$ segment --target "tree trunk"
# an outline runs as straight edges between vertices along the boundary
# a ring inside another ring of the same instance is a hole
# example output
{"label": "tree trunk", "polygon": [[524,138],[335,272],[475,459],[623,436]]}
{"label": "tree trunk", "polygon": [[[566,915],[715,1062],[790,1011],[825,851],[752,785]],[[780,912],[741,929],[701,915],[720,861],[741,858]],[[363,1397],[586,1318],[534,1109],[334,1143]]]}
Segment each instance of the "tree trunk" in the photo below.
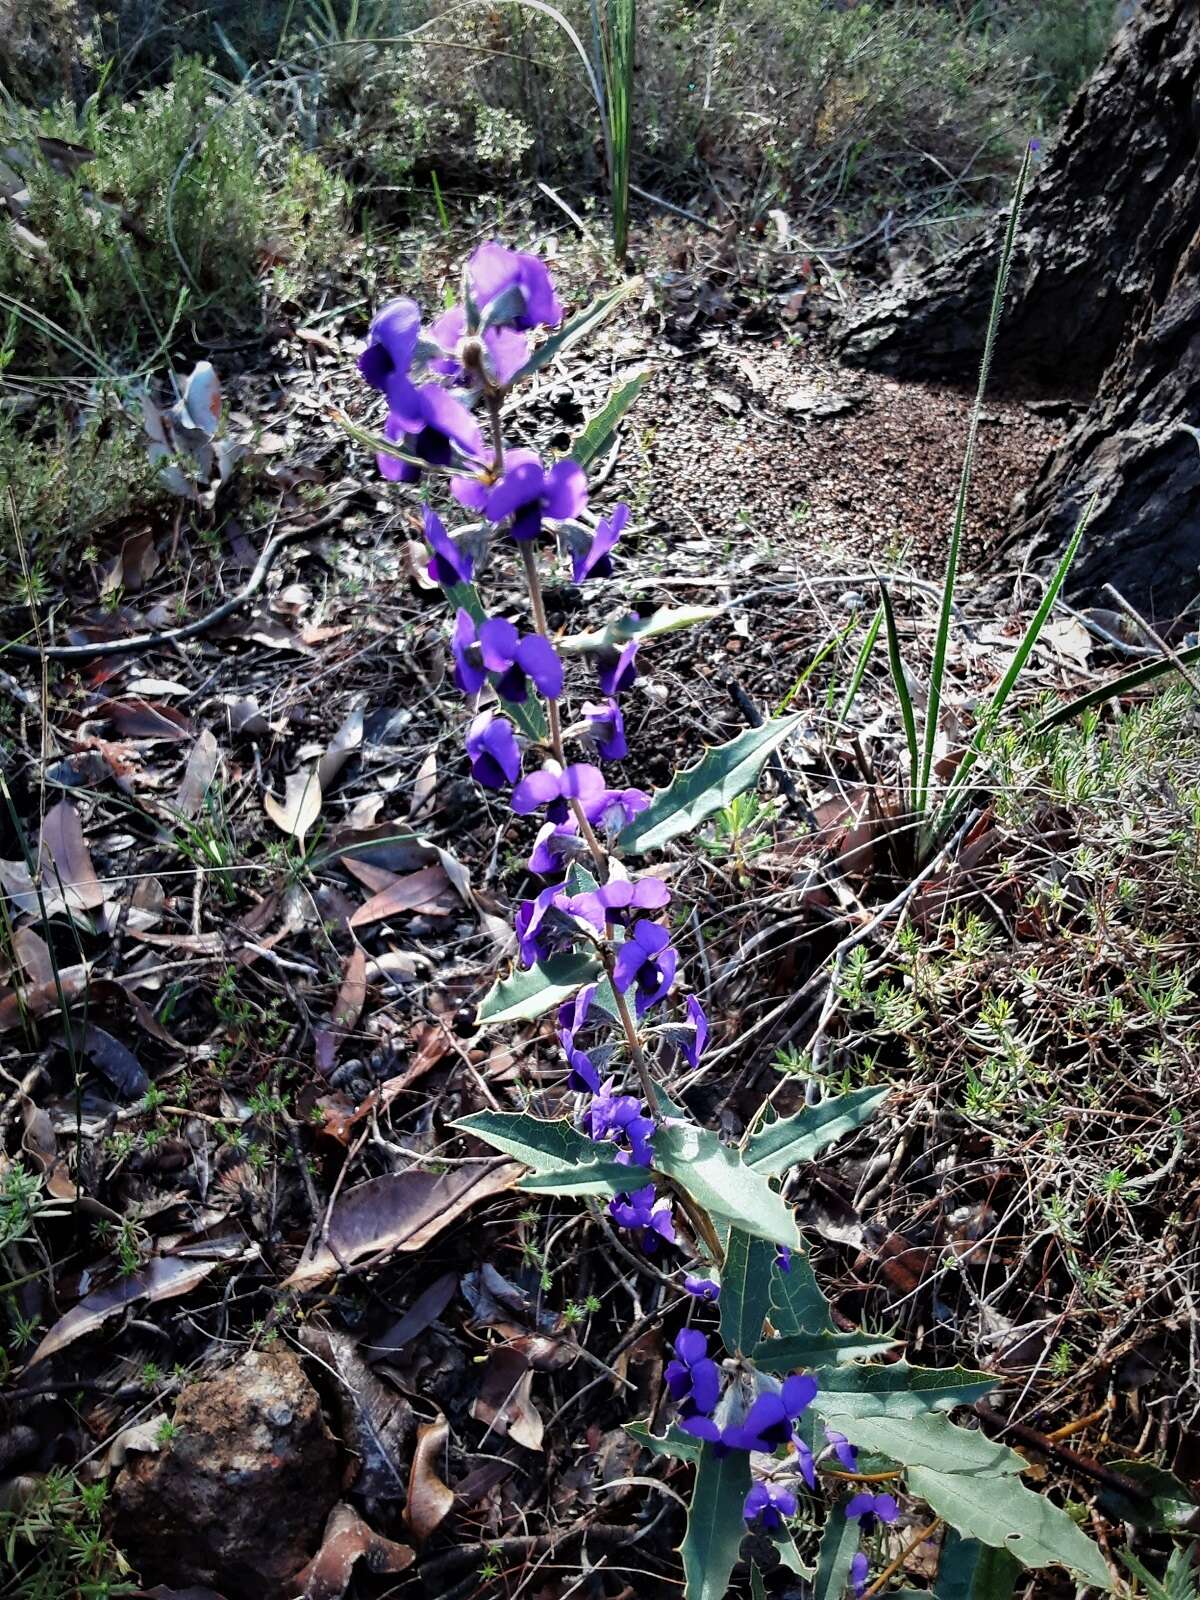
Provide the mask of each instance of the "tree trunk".
{"label": "tree trunk", "polygon": [[[1089,498],[1097,496],[1093,520],[1068,585],[1068,594],[1091,596],[1108,580],[1139,606],[1171,616],[1200,591],[1200,445],[1180,424],[1200,425],[1200,3],[1196,0],[1144,0],[1075,104],[1028,195],[1017,243],[1009,304],[1000,328],[994,372],[1049,382],[1059,394],[1084,392],[1092,403],[1016,507],[1015,528],[1003,547],[1035,565],[1047,565],[1061,551]],[[960,377],[974,367],[981,351],[1004,219],[915,284],[887,292],[855,313],[843,336],[846,358],[901,373]]]}

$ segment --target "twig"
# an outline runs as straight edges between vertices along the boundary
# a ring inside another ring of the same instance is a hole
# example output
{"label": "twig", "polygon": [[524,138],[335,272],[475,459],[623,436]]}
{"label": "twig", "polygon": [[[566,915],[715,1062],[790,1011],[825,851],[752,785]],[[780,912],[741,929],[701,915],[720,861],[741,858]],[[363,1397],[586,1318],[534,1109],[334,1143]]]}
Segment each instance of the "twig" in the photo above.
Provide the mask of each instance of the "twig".
{"label": "twig", "polygon": [[1104,590],[1146,638],[1170,661],[1196,694],[1200,697],[1200,683],[1178,654],[1110,582],[1103,585]]}
{"label": "twig", "polygon": [[1067,1448],[1052,1437],[1023,1423],[1009,1420],[982,1401],[978,1401],[972,1406],[985,1431],[992,1437],[1007,1432],[1019,1443],[1055,1458],[1096,1482],[1119,1493],[1141,1505],[1152,1503],[1152,1495],[1134,1480],[1117,1471]]}
{"label": "twig", "polygon": [[929,1538],[933,1536],[943,1524],[942,1517],[936,1517],[933,1521],[915,1535],[883,1570],[864,1594],[864,1600],[879,1593],[914,1551]]}

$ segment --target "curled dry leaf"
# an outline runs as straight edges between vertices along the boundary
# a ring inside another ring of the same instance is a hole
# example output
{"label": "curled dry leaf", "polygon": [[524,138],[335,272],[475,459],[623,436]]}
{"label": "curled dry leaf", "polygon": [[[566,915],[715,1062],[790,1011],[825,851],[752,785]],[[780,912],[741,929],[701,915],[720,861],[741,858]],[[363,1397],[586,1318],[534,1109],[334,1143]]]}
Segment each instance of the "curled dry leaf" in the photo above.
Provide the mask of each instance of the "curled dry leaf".
{"label": "curled dry leaf", "polygon": [[315,1556],[296,1577],[303,1600],[340,1600],[349,1584],[354,1566],[363,1559],[370,1571],[377,1574],[397,1573],[406,1569],[416,1557],[411,1547],[387,1539],[373,1531],[351,1506],[339,1501],[328,1517],[321,1545]]}
{"label": "curled dry leaf", "polygon": [[190,753],[182,782],[173,802],[174,809],[182,816],[192,820],[199,813],[216,774],[219,761],[219,750],[216,739],[210,730],[203,729]]}
{"label": "curled dry leaf", "polygon": [[54,1354],[95,1329],[137,1300],[155,1302],[190,1292],[222,1263],[244,1253],[245,1247],[241,1240],[228,1240],[223,1246],[214,1241],[209,1248],[211,1253],[203,1257],[156,1257],[128,1277],[85,1295],[74,1308],[58,1320],[35,1349],[28,1362],[32,1365]]}
{"label": "curled dry leaf", "polygon": [[497,1434],[510,1437],[517,1443],[536,1451],[541,1450],[544,1431],[543,1419],[532,1402],[531,1393],[533,1373],[524,1354],[511,1346],[498,1346],[490,1352],[484,1370],[480,1392],[472,1407],[471,1414]]}
{"label": "curled dry leaf", "polygon": [[333,785],[349,757],[362,746],[364,727],[363,711],[360,707],[352,710],[334,735],[318,764],[317,776],[322,792],[327,792]]}
{"label": "curled dry leaf", "polygon": [[374,1178],[341,1195],[329,1220],[328,1242],[322,1241],[302,1259],[283,1287],[307,1289],[332,1277],[346,1265],[366,1257],[421,1249],[471,1206],[512,1186],[526,1169],[520,1163],[500,1160],[486,1163],[475,1163],[439,1175],[416,1170]]}
{"label": "curled dry leaf", "polygon": [[183,713],[168,705],[155,704],[137,697],[121,701],[109,700],[103,702],[100,709],[122,736],[129,739],[180,741],[193,737],[193,725]]}
{"label": "curled dry leaf", "polygon": [[448,1271],[421,1293],[401,1318],[382,1333],[368,1349],[368,1361],[381,1360],[395,1353],[429,1326],[446,1309],[458,1287],[459,1279],[456,1273]]}
{"label": "curled dry leaf", "polygon": [[130,1049],[104,1029],[89,1023],[82,1028],[72,1027],[66,1031],[70,1041],[109,1082],[127,1102],[137,1099],[146,1094],[149,1087],[149,1077]]}
{"label": "curled dry leaf", "polygon": [[343,1332],[310,1328],[301,1333],[301,1342],[339,1382],[331,1397],[334,1426],[346,1449],[358,1462],[353,1488],[356,1498],[365,1504],[370,1515],[379,1504],[404,1498],[406,1491],[402,1468],[414,1430],[413,1410],[407,1397],[377,1377],[366,1365],[354,1337]]}
{"label": "curled dry leaf", "polygon": [[58,981],[27,987],[18,992],[0,993],[0,1034],[20,1026],[24,1017],[45,1017],[60,1008],[60,996],[70,1005],[88,991],[89,968],[84,964],[61,970]]}
{"label": "curled dry leaf", "polygon": [[71,911],[92,911],[104,905],[105,891],[97,879],[85,841],[78,812],[70,800],[60,801],[46,813],[41,829],[40,862],[47,908],[64,906]]}
{"label": "curled dry leaf", "polygon": [[290,774],[285,778],[285,792],[282,802],[271,792],[264,793],[263,800],[265,811],[281,832],[300,841],[302,846],[307,833],[320,816],[322,795],[316,767],[312,765]]}
{"label": "curled dry leaf", "polygon": [[454,1505],[455,1495],[439,1475],[438,1467],[447,1445],[449,1430],[446,1418],[440,1412],[433,1422],[422,1425],[419,1429],[410,1472],[404,1517],[418,1543],[423,1543],[443,1522]]}

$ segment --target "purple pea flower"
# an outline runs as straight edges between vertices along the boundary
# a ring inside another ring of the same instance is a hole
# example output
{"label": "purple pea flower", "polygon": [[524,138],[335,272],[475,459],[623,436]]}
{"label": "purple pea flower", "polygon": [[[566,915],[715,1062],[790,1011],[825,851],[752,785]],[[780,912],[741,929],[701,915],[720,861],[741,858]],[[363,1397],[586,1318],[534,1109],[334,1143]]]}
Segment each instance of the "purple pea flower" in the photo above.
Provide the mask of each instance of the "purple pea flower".
{"label": "purple pea flower", "polygon": [[709,1030],[707,1019],[698,999],[695,995],[689,995],[685,1002],[685,1009],[693,1030],[690,1035],[684,1034],[679,1046],[682,1055],[692,1069],[696,1068],[707,1043]]}
{"label": "purple pea flower", "polygon": [[462,548],[447,532],[440,519],[427,504],[424,508],[424,533],[433,555],[427,567],[428,576],[439,584],[450,587],[460,582],[469,584],[474,574],[474,559],[470,552]]}
{"label": "purple pea flower", "polygon": [[720,1394],[720,1371],[716,1362],[708,1356],[706,1336],[697,1329],[683,1328],[676,1336],[674,1343],[675,1358],[665,1367],[664,1380],[682,1416],[709,1415],[715,1410]]}
{"label": "purple pea flower", "polygon": [[832,1446],[835,1455],[845,1470],[850,1473],[855,1473],[857,1469],[857,1455],[855,1449],[844,1434],[834,1429],[826,1427],[825,1432],[828,1443]]}
{"label": "purple pea flower", "polygon": [[453,383],[475,388],[486,385],[499,390],[507,387],[528,358],[529,342],[522,334],[510,328],[492,327],[485,329],[477,341],[467,341],[466,310],[460,305],[450,308],[431,324],[429,334],[442,353],[428,362],[430,369],[448,378]]}
{"label": "purple pea flower", "polygon": [[608,1211],[619,1227],[640,1232],[640,1245],[648,1255],[656,1251],[661,1239],[673,1245],[676,1241],[669,1197],[657,1197],[653,1183],[630,1194],[618,1194],[609,1204]]}
{"label": "purple pea flower", "polygon": [[369,385],[388,396],[389,405],[406,400],[412,387],[409,374],[419,335],[420,310],[412,299],[399,298],[388,302],[378,311],[370,326],[367,346],[358,358],[358,370]]}
{"label": "purple pea flower", "polygon": [[626,643],[620,651],[612,647],[596,652],[598,682],[602,693],[613,698],[630,687],[637,677],[636,657],[639,640],[633,639]]}
{"label": "purple pea flower", "polygon": [[630,508],[624,503],[620,503],[614,510],[610,519],[601,519],[586,546],[579,550],[572,550],[572,580],[578,584],[591,577],[608,577],[612,575],[611,552],[629,520]]}
{"label": "purple pea flower", "polygon": [[[554,290],[548,269],[541,259],[529,253],[512,251],[494,242],[485,242],[474,251],[467,264],[467,276],[473,297],[486,321],[505,323],[518,330],[527,330],[540,325],[555,327],[563,320],[563,308]],[[509,304],[501,316],[495,304],[502,296]]]}
{"label": "purple pea flower", "polygon": [[639,910],[660,909],[670,901],[670,892],[663,880],[648,874],[635,882],[625,879],[617,879],[593,891],[586,891],[572,896],[567,902],[566,910],[588,922],[601,933],[610,922],[626,922],[629,915]]}
{"label": "purple pea flower", "polygon": [[568,1032],[572,1037],[585,1026],[598,985],[592,982],[580,989],[573,999],[566,1001],[561,1005],[557,1014],[557,1020],[560,1028]]}
{"label": "purple pea flower", "polygon": [[564,822],[570,813],[569,801],[576,800],[583,802],[586,813],[588,800],[605,791],[603,775],[594,765],[579,763],[558,769],[557,764],[548,764],[539,771],[529,774],[514,790],[511,803],[515,814],[526,815],[545,805],[547,820],[556,824]]}
{"label": "purple pea flower", "polygon": [[845,1515],[848,1520],[859,1519],[864,1535],[870,1535],[873,1531],[877,1521],[890,1524],[898,1520],[899,1510],[896,1500],[889,1494],[879,1494],[859,1493],[852,1497],[845,1507]]}
{"label": "purple pea flower", "polygon": [[792,1252],[791,1247],[781,1244],[776,1247],[776,1253],[773,1265],[783,1273],[790,1273]]}
{"label": "purple pea flower", "polygon": [[453,490],[461,503],[482,511],[489,521],[497,524],[511,517],[509,533],[517,543],[539,538],[544,516],[559,521],[577,516],[587,503],[586,475],[578,464],[568,459],[560,460],[546,472],[535,452],[517,449],[507,454],[502,478],[490,489],[479,479],[454,480]]}
{"label": "purple pea flower", "polygon": [[473,720],[468,730],[465,743],[472,774],[476,781],[488,788],[499,789],[506,783],[514,783],[520,775],[521,758],[512,723],[504,716],[495,714],[489,710],[482,713]]}
{"label": "purple pea flower", "polygon": [[795,1449],[800,1472],[810,1489],[815,1484],[815,1466],[811,1452],[795,1430],[795,1422],[811,1402],[817,1391],[817,1381],[809,1375],[790,1377],[784,1381],[781,1392],[760,1394],[754,1401],[741,1424],[719,1430],[710,1424],[710,1431],[693,1426],[687,1430],[718,1444],[721,1455],[735,1448],[755,1453],[772,1454],[780,1447],[790,1445]]}
{"label": "purple pea flower", "polygon": [[869,1571],[869,1562],[867,1556],[860,1551],[853,1556],[849,1570],[849,1581],[856,1600],[860,1600],[866,1590]]}
{"label": "purple pea flower", "polygon": [[588,1054],[575,1046],[573,1034],[564,1027],[559,1033],[560,1042],[567,1057],[569,1068],[567,1088],[574,1092],[598,1095],[601,1087],[599,1073]]}
{"label": "purple pea flower", "polygon": [[795,1516],[797,1509],[797,1499],[791,1492],[783,1488],[760,1482],[755,1484],[747,1494],[744,1504],[744,1518],[751,1527],[759,1526],[765,1532],[775,1532],[782,1528],[784,1518]]}
{"label": "purple pea flower", "polygon": [[600,704],[585,702],[582,709],[587,725],[587,737],[594,743],[598,757],[603,760],[623,760],[628,753],[623,716],[616,700],[608,700]]}
{"label": "purple pea flower", "polygon": [[[407,454],[417,456],[430,465],[450,466],[455,448],[468,458],[477,459],[483,455],[483,439],[476,421],[465,407],[436,382],[415,386],[406,381],[407,392],[397,400],[389,399],[391,407],[384,428],[385,438],[400,445]],[[380,473],[390,481],[413,483],[420,481],[421,469],[410,462],[398,459],[381,451],[377,457]]]}
{"label": "purple pea flower", "polygon": [[633,925],[628,938],[618,948],[614,965],[613,985],[621,994],[636,984],[635,1011],[639,1018],[666,996],[673,982],[678,963],[678,954],[670,945],[670,935],[667,929],[648,920],[641,920]]}
{"label": "purple pea flower", "polygon": [[565,896],[564,884],[549,885],[532,899],[522,902],[514,918],[514,926],[521,963],[528,968],[550,957],[561,943],[570,938],[570,927],[565,918],[555,917]]}
{"label": "purple pea flower", "polygon": [[536,633],[521,637],[512,623],[502,618],[487,619],[478,628],[468,612],[459,608],[452,638],[452,649],[456,664],[455,679],[463,693],[472,694],[482,687],[488,671],[498,674],[496,689],[503,699],[518,703],[527,699],[530,679],[546,698],[555,699],[562,693],[563,668],[548,640]]}
{"label": "purple pea flower", "polygon": [[612,834],[617,833],[650,805],[650,796],[635,787],[621,790],[607,789],[584,803],[585,816],[592,825]]}
{"label": "purple pea flower", "polygon": [[577,826],[573,818],[568,817],[565,821],[558,823],[547,821],[539,830],[528,863],[529,871],[542,876],[550,876],[562,870],[564,860],[577,854],[582,847],[579,839]]}
{"label": "purple pea flower", "polygon": [[705,1302],[717,1304],[720,1294],[720,1286],[712,1280],[693,1274],[686,1274],[684,1280],[684,1288],[687,1293]]}
{"label": "purple pea flower", "polygon": [[[610,1079],[596,1093],[585,1115],[589,1128],[589,1135],[594,1143],[611,1143],[618,1146],[617,1162],[644,1167],[649,1166],[653,1158],[652,1140],[657,1126],[653,1118],[642,1114],[642,1101],[632,1095],[613,1095]],[[620,1140],[627,1141],[627,1149],[620,1146]]]}

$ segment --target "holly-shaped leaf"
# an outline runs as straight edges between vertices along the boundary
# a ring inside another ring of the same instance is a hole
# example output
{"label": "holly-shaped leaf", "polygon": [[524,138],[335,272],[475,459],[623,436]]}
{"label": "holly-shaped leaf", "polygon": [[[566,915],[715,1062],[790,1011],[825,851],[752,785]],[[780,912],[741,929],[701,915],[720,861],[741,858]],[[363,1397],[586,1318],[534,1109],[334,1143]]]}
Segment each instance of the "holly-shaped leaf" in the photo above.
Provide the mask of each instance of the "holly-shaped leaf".
{"label": "holly-shaped leaf", "polygon": [[736,1449],[719,1458],[710,1443],[704,1443],[700,1454],[681,1553],[686,1583],[686,1600],[726,1600],[730,1578],[746,1529],[743,1504],[751,1486],[749,1454]]}

